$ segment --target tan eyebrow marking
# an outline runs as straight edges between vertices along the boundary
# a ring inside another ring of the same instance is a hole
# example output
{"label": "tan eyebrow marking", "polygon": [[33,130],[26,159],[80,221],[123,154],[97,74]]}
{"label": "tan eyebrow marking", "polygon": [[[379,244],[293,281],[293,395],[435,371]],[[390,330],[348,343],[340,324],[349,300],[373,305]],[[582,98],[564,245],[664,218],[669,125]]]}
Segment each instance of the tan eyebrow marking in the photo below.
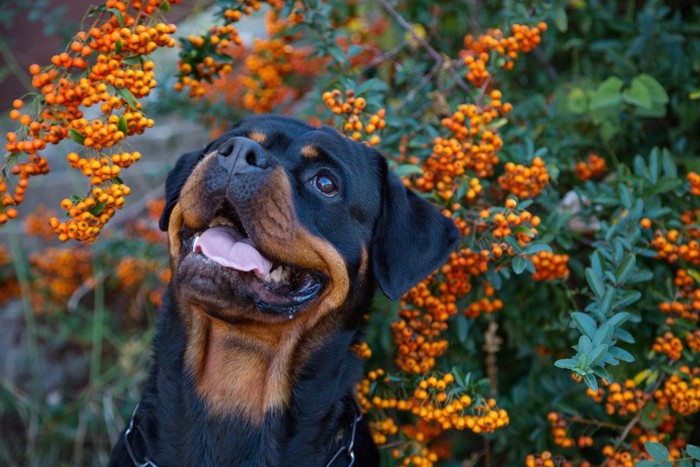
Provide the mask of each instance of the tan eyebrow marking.
{"label": "tan eyebrow marking", "polygon": [[313,146],[309,145],[302,147],[301,152],[304,157],[308,159],[314,158],[319,156],[319,152],[317,148]]}
{"label": "tan eyebrow marking", "polygon": [[264,144],[264,143],[266,139],[266,135],[265,134],[258,131],[254,131],[250,133],[249,133],[247,137],[252,140],[258,143],[259,144]]}

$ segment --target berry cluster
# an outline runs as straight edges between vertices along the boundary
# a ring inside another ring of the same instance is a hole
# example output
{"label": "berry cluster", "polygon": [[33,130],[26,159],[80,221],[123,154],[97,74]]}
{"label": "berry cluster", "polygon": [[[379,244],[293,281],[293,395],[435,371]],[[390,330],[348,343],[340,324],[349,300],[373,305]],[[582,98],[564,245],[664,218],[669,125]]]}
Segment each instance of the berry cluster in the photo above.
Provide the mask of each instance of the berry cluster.
{"label": "berry cluster", "polygon": [[[50,144],[56,144],[67,138],[82,146],[81,155],[72,152],[68,157],[69,165],[80,170],[90,181],[92,195],[62,204],[70,217],[62,223],[55,218],[50,219],[51,226],[62,241],[70,239],[93,241],[115,210],[121,207],[129,189],[118,179],[122,169],[139,159],[121,150],[113,154],[108,151],[129,136],[142,133],[154,123],[141,114],[139,99],[146,97],[157,84],[154,78],[154,63],[144,57],[161,47],[174,47],[175,41],[170,35],[175,32],[175,25],[160,22],[156,14],[165,3],[161,1],[136,1],[108,0],[90,28],[77,34],[66,51],[52,57],[50,65],[43,68],[35,64],[30,67],[33,86],[38,92],[30,112],[23,115],[24,101],[17,99],[9,116],[21,125],[19,131],[7,133],[7,150],[10,154],[2,168],[11,167],[10,173],[18,178],[12,194],[8,193],[7,181],[0,180],[0,224],[17,215],[15,207],[23,201],[29,177],[49,173],[48,161],[37,153]],[[84,110],[94,106],[99,108],[99,114],[90,119],[84,116]],[[96,193],[106,193],[113,200],[98,201]],[[167,0],[166,5],[180,0]]]}
{"label": "berry cluster", "polygon": [[617,414],[624,417],[638,412],[643,409],[649,398],[645,392],[635,387],[636,383],[632,380],[626,380],[623,385],[616,383],[611,383],[608,387],[607,395],[605,403],[605,410],[608,415]]}
{"label": "berry cluster", "polygon": [[585,181],[592,179],[597,179],[603,176],[608,170],[606,160],[596,154],[590,154],[585,162],[581,161],[577,163],[574,170],[575,174],[580,180]]}
{"label": "berry cluster", "polygon": [[663,387],[654,392],[654,397],[658,404],[659,410],[663,410],[668,406],[675,412],[683,416],[690,416],[700,411],[700,367],[689,368],[688,366],[681,366],[676,373],[672,374],[664,383]]}
{"label": "berry cluster", "polygon": [[685,244],[684,237],[678,229],[671,229],[665,235],[660,229],[655,233],[655,237],[651,244],[657,251],[657,258],[665,260],[670,263],[676,263],[680,258],[692,265],[700,265],[700,242],[693,237],[693,231],[698,229],[688,229],[688,235],[690,238]]}
{"label": "berry cluster", "polygon": [[667,331],[661,336],[657,336],[652,346],[653,351],[667,356],[669,360],[674,361],[681,358],[683,347],[682,341],[671,332]]}
{"label": "berry cluster", "polygon": [[688,173],[687,178],[690,184],[691,193],[696,196],[700,196],[700,174],[692,171]]}
{"label": "berry cluster", "polygon": [[488,85],[492,77],[487,67],[491,58],[490,52],[494,51],[498,54],[500,66],[504,69],[511,70],[520,53],[528,53],[538,46],[541,40],[541,33],[547,30],[547,24],[539,23],[536,27],[532,28],[525,25],[514,24],[511,28],[512,35],[506,37],[501,29],[491,29],[485,34],[475,39],[471,34],[464,36],[464,50],[460,53],[468,70],[465,74],[466,79],[478,87]]}
{"label": "berry cluster", "polygon": [[[333,114],[344,117],[344,121],[341,123],[343,133],[347,135],[353,140],[358,141],[364,138],[370,146],[378,145],[381,140],[377,132],[385,128],[386,124],[385,118],[386,110],[381,108],[367,117],[367,101],[362,97],[356,97],[354,90],[350,89],[345,91],[345,98],[344,100],[341,93],[338,89],[324,93],[322,97],[323,101]],[[367,122],[363,124],[363,114]]]}
{"label": "berry cluster", "polygon": [[568,278],[570,272],[568,266],[569,256],[565,254],[556,254],[546,251],[541,251],[531,257],[531,259],[535,267],[536,272],[532,276],[534,280],[538,281],[553,280],[562,280]]}
{"label": "berry cluster", "polygon": [[529,167],[509,162],[504,165],[505,173],[498,178],[498,183],[502,189],[513,194],[522,199],[536,197],[549,183],[549,174],[544,164],[543,160],[539,157],[535,157],[532,162],[532,166]]}
{"label": "berry cluster", "polygon": [[[302,10],[296,7],[285,16],[280,15],[284,8],[284,2],[277,0],[266,0],[271,7],[265,18],[267,38],[254,38],[252,46],[243,43],[234,24],[260,7],[262,2],[248,0],[234,3],[223,12],[224,24],[212,27],[205,35],[189,37],[181,42],[179,81],[174,85],[177,92],[189,88],[190,97],[201,97],[217,101],[223,99],[227,104],[259,113],[272,111],[301,98],[313,82],[309,78],[321,72],[325,66],[325,59],[312,56],[313,48],[305,46],[295,46],[296,33],[292,31],[304,18]],[[296,82],[291,87],[289,82],[299,77],[305,78],[303,82]]]}
{"label": "berry cluster", "polygon": [[40,313],[52,310],[66,303],[78,287],[87,282],[94,281],[92,270],[92,256],[89,250],[82,248],[67,249],[63,248],[50,248],[45,251],[30,255],[30,263],[33,274],[36,278],[32,283],[32,289],[40,293],[32,294],[32,307],[36,313]]}

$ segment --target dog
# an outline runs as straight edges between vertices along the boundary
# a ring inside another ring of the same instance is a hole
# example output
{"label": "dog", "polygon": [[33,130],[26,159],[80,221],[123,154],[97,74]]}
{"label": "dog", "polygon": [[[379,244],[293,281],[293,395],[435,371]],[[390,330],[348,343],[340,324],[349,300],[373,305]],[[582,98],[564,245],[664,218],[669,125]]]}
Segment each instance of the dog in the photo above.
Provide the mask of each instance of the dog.
{"label": "dog", "polygon": [[172,277],[160,316],[154,347],[154,361],[140,401],[111,455],[110,466],[378,466],[380,456],[355,400],[354,388],[361,375],[361,361],[350,349],[358,341],[377,286],[394,301],[441,265],[460,238],[459,229],[430,203],[406,188],[377,150],[347,138],[330,127],[314,127],[294,119],[267,115],[247,118],[201,150],[182,155],[166,179],[166,204],[159,225],[167,234]]}

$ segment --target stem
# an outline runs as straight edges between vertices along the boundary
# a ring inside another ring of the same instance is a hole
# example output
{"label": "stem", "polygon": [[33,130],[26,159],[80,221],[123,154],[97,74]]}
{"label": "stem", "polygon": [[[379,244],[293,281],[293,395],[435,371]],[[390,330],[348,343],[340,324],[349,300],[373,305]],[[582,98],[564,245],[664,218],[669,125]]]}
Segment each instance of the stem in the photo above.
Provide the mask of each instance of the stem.
{"label": "stem", "polygon": [[0,37],[0,55],[5,61],[7,66],[12,73],[21,83],[27,92],[33,90],[32,82],[25,70],[20,66],[11,49],[3,38]]}
{"label": "stem", "polygon": [[[27,266],[22,254],[16,229],[12,229],[9,233],[10,250],[16,275],[20,286],[22,307],[26,330],[26,343],[31,381],[31,400],[36,401],[41,400],[41,390],[37,338],[37,328],[35,318],[29,298],[31,293]],[[27,432],[27,459],[33,459],[34,455],[39,423],[38,419],[39,415],[38,411],[31,409],[29,413],[29,418]]]}
{"label": "stem", "polygon": [[[445,63],[445,59],[443,55],[436,50],[424,39],[417,34],[411,24],[406,21],[386,0],[379,0],[379,2],[384,9],[403,29],[407,31],[418,44],[436,61],[436,65],[442,67]],[[468,93],[471,89],[456,71],[452,65],[448,63],[446,68],[450,73],[458,86]]]}
{"label": "stem", "polygon": [[[96,280],[94,292],[94,311],[92,331],[92,348],[90,366],[90,371],[89,375],[90,381],[95,381],[99,375],[101,363],[103,338],[103,328],[105,312],[104,307],[104,284],[102,280]],[[95,272],[100,270],[97,261],[93,258],[93,278],[101,275]]]}

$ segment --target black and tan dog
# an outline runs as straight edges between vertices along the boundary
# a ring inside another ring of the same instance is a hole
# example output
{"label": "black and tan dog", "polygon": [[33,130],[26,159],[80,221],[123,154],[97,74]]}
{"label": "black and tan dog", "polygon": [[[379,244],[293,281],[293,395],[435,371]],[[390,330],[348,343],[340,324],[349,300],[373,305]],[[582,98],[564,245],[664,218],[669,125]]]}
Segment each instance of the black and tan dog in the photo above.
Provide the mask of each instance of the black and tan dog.
{"label": "black and tan dog", "polygon": [[458,240],[458,229],[430,204],[405,188],[376,150],[345,138],[329,127],[316,128],[292,119],[261,115],[244,121],[201,151],[182,156],[166,181],[166,208],[159,225],[168,232],[172,280],[154,348],[155,361],[141,401],[112,454],[110,465],[209,466],[272,466],[377,465],[379,456],[354,401],[354,386],[360,376],[360,361],[349,349],[357,341],[377,283],[384,293],[395,300],[440,265]]}

